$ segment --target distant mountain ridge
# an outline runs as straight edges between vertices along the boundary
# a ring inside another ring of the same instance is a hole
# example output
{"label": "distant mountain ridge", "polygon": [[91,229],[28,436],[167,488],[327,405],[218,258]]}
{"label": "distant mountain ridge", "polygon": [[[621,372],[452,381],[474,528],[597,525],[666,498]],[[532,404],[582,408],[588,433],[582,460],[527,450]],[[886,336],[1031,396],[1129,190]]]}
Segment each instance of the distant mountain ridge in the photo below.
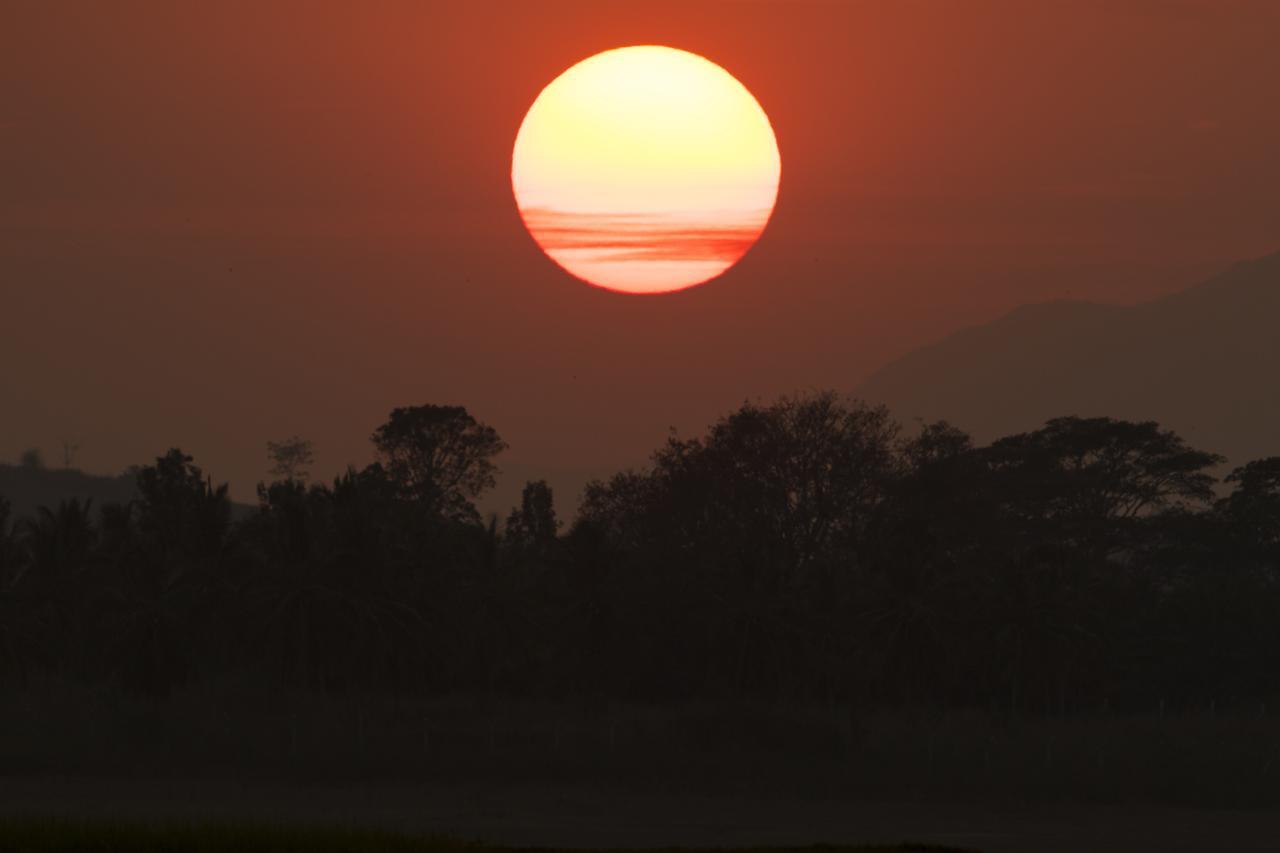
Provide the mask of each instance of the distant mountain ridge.
{"label": "distant mountain ridge", "polygon": [[[18,465],[0,464],[0,496],[12,505],[11,521],[34,518],[40,506],[55,510],[61,501],[73,499],[92,501],[94,518],[104,504],[126,503],[139,497],[134,474],[130,472],[114,475],[94,475],[75,469],[56,469]],[[232,502],[231,513],[233,520],[243,519],[253,510],[253,505]]]}
{"label": "distant mountain ridge", "polygon": [[124,503],[136,498],[137,492],[133,476],[129,474],[114,475],[92,475],[76,469],[51,469],[40,467],[0,464],[0,497],[11,502],[14,519],[32,518],[41,505],[54,510],[61,501],[72,499],[92,500],[95,510],[108,503]]}
{"label": "distant mountain ridge", "polygon": [[1280,252],[1239,264],[1196,287],[1132,307],[1061,301],[1023,306],[990,323],[965,329],[887,365],[858,387],[856,394],[870,402],[883,403],[903,421],[945,419],[973,434],[980,441],[1034,428],[1055,415],[1105,415],[1135,420],[1155,420],[1177,431],[1196,447],[1226,455],[1234,466],[1267,455],[1280,455]]}

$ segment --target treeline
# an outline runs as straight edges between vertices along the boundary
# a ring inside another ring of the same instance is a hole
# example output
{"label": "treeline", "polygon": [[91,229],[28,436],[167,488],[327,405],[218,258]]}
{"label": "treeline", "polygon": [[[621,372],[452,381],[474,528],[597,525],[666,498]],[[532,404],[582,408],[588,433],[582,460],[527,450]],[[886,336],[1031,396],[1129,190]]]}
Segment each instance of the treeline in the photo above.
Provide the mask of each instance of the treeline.
{"label": "treeline", "polygon": [[136,471],[137,500],[98,507],[73,499],[16,523],[0,501],[0,682],[12,688],[48,677],[112,685],[159,699],[190,683],[238,679],[318,691],[438,695],[457,692],[630,702],[737,699],[876,707],[991,708],[1038,715],[1094,710],[1263,705],[1280,692],[1280,457],[1251,462],[1217,483],[1221,461],[1155,424],[1070,416],[981,447],[944,422],[906,433],[882,410],[820,394],[739,408],[697,439],[671,438],[646,468],[589,485],[573,525],[560,524],[546,483],[531,482],[505,523],[482,519],[473,501],[494,483],[501,437],[458,407],[398,408],[372,436],[377,462],[323,484],[308,484],[306,442],[272,444],[276,481],[259,487],[259,508],[233,524],[228,495],[177,449]]}

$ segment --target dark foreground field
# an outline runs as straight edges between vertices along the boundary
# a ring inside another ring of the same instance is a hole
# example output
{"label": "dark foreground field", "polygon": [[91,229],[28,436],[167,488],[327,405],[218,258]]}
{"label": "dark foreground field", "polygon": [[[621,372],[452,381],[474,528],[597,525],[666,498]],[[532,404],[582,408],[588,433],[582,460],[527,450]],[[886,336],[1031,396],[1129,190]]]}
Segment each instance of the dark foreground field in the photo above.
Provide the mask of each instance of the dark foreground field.
{"label": "dark foreground field", "polygon": [[[155,823],[28,818],[0,821],[0,849],[22,853],[78,853],[82,851],[145,853],[258,853],[449,853],[549,853],[556,848],[512,848],[427,836],[414,836],[383,831],[342,828],[291,828],[257,824],[210,823]],[[930,845],[848,846],[750,848],[757,853],[798,853],[809,850],[820,850],[824,853],[949,853],[949,849]],[[683,853],[679,848],[668,848],[663,853]],[[732,848],[724,848],[722,853],[732,853]]]}
{"label": "dark foreground field", "polygon": [[[0,821],[0,849],[22,853],[78,853],[82,851],[145,853],[287,853],[504,853],[535,853],[532,849],[506,848],[438,837],[406,835],[384,831],[329,827],[294,828],[257,824],[215,823],[154,823],[28,818]],[[948,853],[946,848],[915,845],[890,846],[824,847],[822,853]],[[798,853],[811,848],[756,848],[757,853]],[[665,853],[681,853],[676,848]]]}
{"label": "dark foreground field", "polygon": [[[900,844],[1001,853],[1151,853],[1280,850],[1280,815],[1270,810],[1204,810],[1150,806],[1071,804],[1024,806],[873,802],[825,799],[646,793],[589,786],[357,784],[304,785],[261,781],[146,781],[44,778],[0,781],[0,813],[19,818],[55,815],[91,823],[7,823],[0,839],[0,851],[253,850],[244,843],[218,847],[248,837],[240,826],[307,827],[261,838],[280,839],[270,850],[399,851],[444,849],[419,842],[387,841],[378,832],[480,840],[484,845],[595,850],[614,848],[798,848],[815,844],[889,850]],[[97,828],[121,821],[141,821],[164,827],[191,821],[229,826],[208,836],[205,847],[178,843],[195,835],[168,829],[159,835],[101,834]],[[111,839],[144,839],[150,846],[106,846]]]}
{"label": "dark foreground field", "polygon": [[[1064,718],[1016,717],[991,713],[857,713],[846,709],[696,705],[649,707],[491,702],[475,697],[422,701],[193,689],[154,704],[114,693],[48,685],[43,690],[0,695],[0,817],[168,823],[189,821],[305,828],[325,832],[288,838],[375,839],[365,831],[464,839],[519,848],[777,847],[922,844],[999,853],[1073,853],[1280,850],[1280,717],[1262,708],[1182,710],[1141,714],[1098,713]],[[0,837],[0,850],[111,850],[102,846],[37,846],[85,836],[66,830]],[[328,829],[358,828],[357,835],[325,834]]]}

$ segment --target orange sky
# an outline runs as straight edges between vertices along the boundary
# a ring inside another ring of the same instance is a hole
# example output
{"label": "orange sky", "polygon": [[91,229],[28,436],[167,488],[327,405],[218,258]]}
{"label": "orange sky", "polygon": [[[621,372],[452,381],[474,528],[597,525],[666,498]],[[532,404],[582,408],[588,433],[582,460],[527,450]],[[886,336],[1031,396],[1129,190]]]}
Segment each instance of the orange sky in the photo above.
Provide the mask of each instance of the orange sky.
{"label": "orange sky", "polygon": [[[316,440],[322,472],[368,458],[367,436],[392,406],[422,402],[463,403],[512,444],[504,460],[515,474],[639,463],[674,424],[688,433],[745,399],[818,386],[848,389],[889,358],[1019,304],[1066,296],[1124,302],[1183,287],[1235,259],[1280,249],[1280,113],[1272,104],[1279,67],[1280,5],[1266,2],[1070,3],[645,2],[429,3],[20,3],[8,10],[0,70],[0,458],[72,436],[87,469],[116,470],[180,444],[245,499],[265,468],[263,442],[298,432]],[[714,282],[673,296],[638,300],[583,286],[546,261],[523,227],[510,195],[511,147],[522,117],[543,86],[575,61],[607,48],[641,42],[679,46],[721,63],[767,106],[786,164],[777,208],[765,236],[742,263]]]}

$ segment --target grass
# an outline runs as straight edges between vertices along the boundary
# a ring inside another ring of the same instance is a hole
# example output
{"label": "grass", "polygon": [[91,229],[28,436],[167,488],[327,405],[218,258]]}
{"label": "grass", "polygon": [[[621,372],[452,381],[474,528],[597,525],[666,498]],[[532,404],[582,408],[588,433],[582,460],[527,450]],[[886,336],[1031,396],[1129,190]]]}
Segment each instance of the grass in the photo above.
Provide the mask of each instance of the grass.
{"label": "grass", "polygon": [[[533,849],[502,848],[445,838],[408,836],[382,831],[332,827],[291,827],[234,823],[149,823],[30,818],[0,820],[0,850],[4,853],[257,853],[463,853],[542,853]],[[960,853],[950,848],[910,845],[890,847],[827,846],[798,848],[752,848],[753,853],[942,853]],[[605,851],[575,850],[575,853],[601,853]],[[727,847],[716,853],[732,853]],[[677,848],[663,853],[681,853]]]}

